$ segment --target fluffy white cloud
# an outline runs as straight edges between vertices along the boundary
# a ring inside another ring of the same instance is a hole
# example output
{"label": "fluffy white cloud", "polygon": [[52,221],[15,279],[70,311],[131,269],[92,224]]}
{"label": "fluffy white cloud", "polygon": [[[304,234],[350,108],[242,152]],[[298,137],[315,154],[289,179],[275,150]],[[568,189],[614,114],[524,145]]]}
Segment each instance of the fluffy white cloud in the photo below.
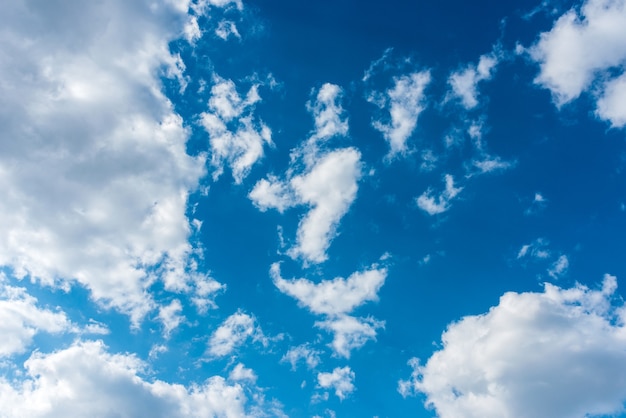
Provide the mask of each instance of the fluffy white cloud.
{"label": "fluffy white cloud", "polygon": [[346,315],[342,315],[338,317],[316,322],[316,326],[333,333],[333,340],[330,345],[333,349],[335,354],[340,357],[349,358],[352,350],[360,348],[369,340],[376,340],[377,329],[384,328],[386,322],[377,320],[373,318],[357,318]]}
{"label": "fluffy white cloud", "polygon": [[327,257],[326,251],[335,235],[337,226],[340,220],[347,212],[355,198],[358,190],[358,181],[361,176],[361,169],[360,152],[353,148],[345,148],[328,153],[319,159],[309,172],[291,179],[290,185],[300,203],[308,205],[312,208],[299,223],[297,234],[297,244],[289,250],[289,255],[294,258],[301,257],[308,262],[319,263],[325,261]]}
{"label": "fluffy white cloud", "polygon": [[602,93],[597,102],[597,108],[596,113],[601,118],[610,121],[613,127],[620,128],[626,126],[626,74],[622,74],[620,77],[612,79],[604,84]]}
{"label": "fluffy white cloud", "polygon": [[235,23],[231,21],[224,20],[219,23],[217,28],[215,32],[217,36],[224,40],[228,40],[229,37],[234,37],[241,40],[241,36],[237,28]]}
{"label": "fluffy white cloud", "polygon": [[247,368],[241,363],[238,363],[229,374],[229,380],[234,381],[247,381],[255,383],[257,379],[257,376],[253,369]]}
{"label": "fluffy white cloud", "polygon": [[297,363],[303,359],[309,369],[314,369],[320,362],[320,355],[321,353],[317,350],[311,348],[309,344],[303,344],[298,346],[290,348],[285,355],[281,358],[281,362],[287,362],[291,364],[292,370],[296,370]]}
{"label": "fluffy white cloud", "polygon": [[339,277],[332,280],[326,280],[316,283],[303,278],[287,280],[282,278],[280,274],[280,264],[274,263],[271,269],[271,273],[274,283],[280,291],[298,300],[299,304],[307,308],[314,313],[334,316],[349,313],[357,307],[369,301],[378,301],[378,292],[384,283],[387,273],[387,269],[374,266],[368,270],[353,273],[346,279]]}
{"label": "fluffy white cloud", "polygon": [[[542,33],[539,40],[530,50],[531,57],[540,64],[540,72],[535,82],[550,90],[557,105],[561,106],[575,99],[584,91],[590,88],[595,80],[604,78],[605,72],[617,69],[623,73],[626,60],[626,0],[587,0],[582,6],[579,13],[576,9],[571,9],[559,18],[549,32]],[[600,89],[597,114],[602,118],[609,120],[614,126],[621,127],[626,123],[626,107],[622,105],[626,100],[626,91],[623,87],[623,77],[608,80]]]}
{"label": "fluffy white cloud", "polygon": [[416,199],[417,206],[431,216],[445,212],[450,208],[450,201],[456,197],[463,189],[462,187],[455,187],[453,176],[448,173],[445,177],[445,190],[440,193],[437,197],[433,196],[433,192],[430,188]]}
{"label": "fluffy white cloud", "polygon": [[59,333],[71,331],[72,325],[65,313],[59,310],[52,310],[39,307],[37,299],[27,293],[25,288],[9,286],[5,281],[3,275],[0,275],[0,336],[0,358],[6,356],[24,352],[31,343],[35,334],[43,332],[50,333]]}
{"label": "fluffy white cloud", "polygon": [[431,80],[430,71],[420,71],[394,78],[394,86],[383,94],[373,94],[368,100],[389,112],[390,121],[386,122],[379,120],[373,122],[373,126],[382,133],[390,148],[388,157],[392,158],[398,154],[404,154],[407,150],[407,140],[413,133],[417,125],[418,117],[425,108],[425,89]]}
{"label": "fluffy white cloud", "polygon": [[454,72],[448,77],[448,83],[452,89],[448,97],[455,97],[461,100],[462,105],[469,110],[478,105],[478,95],[477,86],[479,82],[491,79],[494,69],[498,63],[498,58],[494,53],[481,56],[477,65],[469,65],[460,71]]}
{"label": "fluffy white cloud", "polygon": [[268,340],[264,335],[260,327],[258,326],[254,317],[240,311],[228,317],[214,332],[209,339],[207,353],[216,357],[222,357],[230,354],[249,339],[260,342],[267,346]]}
{"label": "fluffy white cloud", "polygon": [[280,291],[298,300],[299,305],[307,308],[313,313],[327,317],[322,321],[318,321],[315,325],[334,334],[334,339],[330,345],[337,356],[349,358],[351,350],[362,347],[368,340],[376,338],[376,330],[384,327],[384,322],[369,318],[357,318],[347,315],[366,302],[378,300],[378,292],[384,283],[387,273],[387,269],[374,266],[368,270],[354,273],[346,279],[340,277],[315,283],[304,278],[287,280],[280,276],[280,264],[274,263],[271,269],[271,273],[274,283]]}
{"label": "fluffy white cloud", "polygon": [[[301,258],[306,263],[321,263],[327,259],[327,250],[332,240],[336,235],[336,230],[340,220],[346,214],[355,198],[358,190],[358,182],[362,174],[361,154],[356,148],[350,147],[327,151],[322,149],[321,144],[329,139],[338,135],[346,135],[348,131],[348,122],[340,103],[342,91],[337,85],[324,84],[319,91],[314,102],[306,104],[315,121],[315,129],[310,137],[299,147],[292,151],[292,166],[287,171],[286,179],[282,180],[272,175],[260,180],[249,194],[249,198],[262,211],[273,208],[281,212],[291,207],[305,205],[311,209],[301,220],[298,227],[295,245],[288,250],[288,255],[294,259]],[[301,173],[296,173],[296,167],[300,167]]]}
{"label": "fluffy white cloud", "polygon": [[240,184],[248,174],[253,166],[264,154],[263,148],[265,144],[272,144],[270,128],[261,121],[254,120],[252,112],[261,98],[258,92],[259,85],[254,85],[250,88],[245,97],[240,96],[233,81],[214,75],[211,97],[208,102],[209,111],[200,114],[200,122],[208,134],[211,151],[211,165],[213,169],[213,179],[217,180],[223,172],[225,164],[230,167],[235,183]]}
{"label": "fluffy white cloud", "polygon": [[[35,353],[25,363],[25,377],[20,381],[7,381],[0,378],[0,401],[3,417],[66,417],[70,416],[115,417],[226,417],[231,418],[273,416],[284,416],[273,402],[265,402],[257,388],[245,386],[240,382],[230,383],[220,376],[211,377],[201,384],[193,384],[187,387],[158,380],[149,381],[143,377],[148,370],[147,365],[132,354],[109,354],[101,341],[76,342],[66,349],[47,354]],[[246,394],[250,390],[254,390],[253,403],[249,404]]]}
{"label": "fluffy white cloud", "polygon": [[348,365],[342,368],[336,368],[331,372],[321,372],[317,375],[319,387],[327,389],[334,389],[336,396],[343,400],[355,390],[354,382],[355,374]]}
{"label": "fluffy white cloud", "polygon": [[169,337],[171,331],[176,328],[184,321],[185,317],[179,314],[182,312],[182,306],[181,302],[177,298],[168,305],[159,307],[158,319],[162,322],[163,326],[163,332],[166,337]]}
{"label": "fluffy white cloud", "polygon": [[314,117],[315,129],[311,139],[316,140],[326,140],[336,136],[346,136],[349,128],[348,119],[344,117],[344,110],[340,102],[343,92],[339,86],[329,83],[325,83],[318,91],[315,101],[307,103],[307,108]]}
{"label": "fluffy white cloud", "polygon": [[90,289],[92,298],[101,304],[130,314],[135,324],[155,305],[147,289],[156,280],[162,280],[168,290],[184,291],[189,289],[190,226],[185,215],[188,195],[205,171],[204,156],[190,157],[184,148],[189,134],[169,101],[161,92],[161,76],[176,77],[184,87],[183,65],[179,57],[170,53],[168,43],[182,35],[187,18],[187,1],[131,2],[112,0],[93,2],[41,2],[34,6],[24,0],[17,0],[0,4],[0,79],[0,136],[12,139],[0,141],[0,186],[4,192],[0,204],[0,264],[11,267],[18,277],[29,276],[47,285],[66,287],[75,281]]}
{"label": "fluffy white cloud", "polygon": [[410,379],[399,381],[399,390],[405,396],[419,391],[427,396],[426,404],[435,409],[440,417],[557,418],[607,415],[622,412],[626,396],[626,311],[622,304],[613,307],[612,298],[617,286],[615,277],[606,275],[601,290],[592,290],[580,285],[566,290],[546,283],[543,293],[507,293],[500,298],[499,304],[483,315],[466,317],[450,325],[442,337],[443,348],[432,355],[424,366],[415,358],[410,363],[414,370]]}

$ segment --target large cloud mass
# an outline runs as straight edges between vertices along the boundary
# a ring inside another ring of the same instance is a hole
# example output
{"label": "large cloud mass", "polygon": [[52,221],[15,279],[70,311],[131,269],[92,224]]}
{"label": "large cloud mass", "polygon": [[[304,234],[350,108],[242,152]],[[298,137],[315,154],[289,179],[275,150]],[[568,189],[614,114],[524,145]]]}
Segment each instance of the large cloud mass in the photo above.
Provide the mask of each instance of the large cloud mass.
{"label": "large cloud mass", "polygon": [[535,81],[552,92],[556,104],[561,106],[575,99],[582,93],[591,88],[594,81],[599,81],[601,85],[597,92],[598,96],[597,113],[600,118],[610,121],[614,127],[623,127],[626,123],[626,96],[623,78],[611,78],[610,73],[615,70],[623,74],[626,62],[626,0],[586,0],[578,13],[573,8],[560,17],[549,32],[542,33],[539,40],[530,50],[532,58],[540,64],[540,72]]}
{"label": "large cloud mass", "polygon": [[443,348],[437,352],[422,366],[417,359],[410,360],[414,370],[411,379],[400,381],[399,390],[405,396],[418,391],[426,395],[428,405],[435,408],[441,418],[568,418],[612,414],[622,411],[626,396],[626,311],[622,304],[613,307],[611,300],[617,286],[615,277],[606,275],[601,290],[591,290],[580,285],[570,289],[563,289],[546,283],[543,293],[507,293],[501,297],[499,304],[483,315],[465,317],[450,326],[442,336]]}
{"label": "large cloud mass", "polygon": [[188,133],[166,97],[161,92],[161,77],[178,78],[184,88],[183,65],[179,57],[169,52],[168,43],[182,34],[187,20],[188,1],[167,1],[163,2],[110,0],[94,2],[37,1],[16,0],[2,3],[0,13],[0,186],[3,191],[0,210],[0,265],[9,266],[17,277],[29,276],[49,285],[66,287],[75,280],[90,289],[93,298],[103,304],[130,314],[136,323],[155,305],[146,289],[160,277],[168,290],[189,290],[192,279],[185,274],[189,268],[189,222],[185,214],[188,195],[204,172],[204,157],[190,157],[185,149]]}

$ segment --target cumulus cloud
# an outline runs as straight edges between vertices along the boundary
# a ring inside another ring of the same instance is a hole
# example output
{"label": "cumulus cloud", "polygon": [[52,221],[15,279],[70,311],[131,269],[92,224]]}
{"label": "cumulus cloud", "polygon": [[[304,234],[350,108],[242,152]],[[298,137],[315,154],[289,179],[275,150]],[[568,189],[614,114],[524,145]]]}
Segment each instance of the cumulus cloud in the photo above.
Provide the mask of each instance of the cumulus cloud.
{"label": "cumulus cloud", "polygon": [[[3,406],[2,417],[59,417],[76,416],[109,417],[137,417],[141,416],[160,417],[225,417],[229,418],[271,416],[284,416],[275,402],[265,402],[263,395],[256,387],[247,385],[244,381],[228,382],[220,376],[211,377],[202,383],[185,386],[158,380],[148,380],[143,377],[148,370],[147,365],[132,354],[110,354],[101,341],[79,341],[66,349],[47,354],[35,353],[24,363],[24,379],[10,382],[0,377],[0,402]],[[253,394],[251,403],[246,395],[250,390]]]}
{"label": "cumulus cloud", "polygon": [[259,85],[253,85],[244,97],[240,96],[234,82],[214,75],[211,97],[208,102],[208,111],[200,114],[200,122],[208,134],[211,151],[211,165],[213,169],[213,179],[217,180],[223,172],[226,164],[230,167],[235,183],[240,184],[249,173],[252,167],[264,154],[264,144],[272,145],[271,129],[261,121],[256,119],[253,114],[255,104],[262,100],[258,92]]}
{"label": "cumulus cloud", "polygon": [[326,280],[316,283],[303,278],[287,280],[281,277],[279,263],[274,263],[271,269],[271,275],[275,285],[282,292],[298,300],[299,305],[308,308],[312,313],[325,316],[325,320],[316,322],[315,326],[333,333],[335,337],[330,345],[337,356],[349,358],[351,350],[363,346],[368,340],[376,338],[376,330],[384,327],[384,321],[379,321],[372,318],[356,318],[348,315],[356,308],[370,301],[378,301],[378,292],[384,283],[387,273],[386,269],[373,266],[368,270],[354,273],[346,279],[339,277],[332,280]]}
{"label": "cumulus cloud", "polygon": [[253,369],[247,368],[241,363],[238,363],[229,374],[229,380],[237,382],[238,381],[247,381],[255,383],[258,377]]}
{"label": "cumulus cloud", "polygon": [[357,318],[346,315],[342,315],[335,318],[327,319],[323,321],[316,322],[316,326],[334,334],[333,340],[330,345],[333,349],[335,354],[340,357],[349,358],[352,350],[360,348],[369,340],[376,340],[377,333],[377,329],[384,328],[385,322],[370,317],[364,318]]}
{"label": "cumulus cloud", "polygon": [[377,120],[373,122],[373,126],[382,133],[390,148],[388,159],[400,154],[405,154],[407,150],[407,141],[414,131],[420,114],[425,108],[425,90],[431,80],[430,71],[420,71],[394,78],[394,86],[383,93],[374,93],[367,99],[379,107],[389,112],[389,121]]}
{"label": "cumulus cloud", "polygon": [[[557,105],[561,106],[579,97],[581,93],[591,88],[594,82],[605,78],[612,71],[624,72],[626,60],[626,2],[622,0],[586,0],[578,12],[574,7],[560,17],[549,32],[542,33],[537,43],[530,48],[530,55],[540,65],[540,71],[535,80],[536,83],[550,90]],[[623,127],[626,122],[626,107],[622,105],[626,100],[623,74],[615,78],[608,77],[607,82],[601,82],[597,111],[597,116],[610,121],[614,127]]]}
{"label": "cumulus cloud", "polygon": [[268,340],[264,335],[260,327],[256,322],[254,317],[240,311],[228,317],[214,332],[209,339],[207,353],[212,356],[217,357],[221,357],[229,355],[237,348],[242,345],[249,339],[251,339],[256,342],[260,342],[264,345],[268,345]]}
{"label": "cumulus cloud", "polygon": [[182,312],[182,306],[181,302],[177,298],[168,305],[159,307],[158,319],[162,322],[163,326],[163,332],[166,337],[169,337],[170,333],[176,328],[184,321],[185,317],[179,314]]}
{"label": "cumulus cloud", "polygon": [[472,109],[478,105],[478,83],[486,80],[490,80],[493,74],[494,69],[498,63],[498,58],[495,54],[492,53],[480,56],[478,64],[474,65],[469,65],[461,70],[454,72],[449,76],[448,80],[451,90],[447,97],[454,97],[459,99],[464,108],[468,110]]}
{"label": "cumulus cloud", "polygon": [[13,138],[0,144],[0,186],[4,193],[0,205],[0,265],[9,266],[18,278],[27,277],[47,285],[67,287],[77,282],[89,289],[93,299],[102,305],[128,313],[136,325],[156,305],[147,290],[155,280],[162,280],[168,290],[189,291],[190,256],[193,250],[188,242],[190,227],[186,216],[187,198],[205,172],[205,156],[190,157],[186,152],[187,131],[169,101],[161,92],[161,77],[173,77],[185,85],[184,66],[180,57],[171,53],[167,44],[181,36],[188,18],[186,2],[133,3],[116,0],[93,2],[44,2],[35,7],[28,6],[26,1],[18,0],[0,5],[0,20],[3,30],[0,40],[0,130],[2,138]]}
{"label": "cumulus cloud", "polygon": [[217,36],[224,40],[228,40],[231,36],[241,40],[241,36],[236,26],[235,22],[230,21],[226,20],[221,20],[215,32]]}
{"label": "cumulus cloud", "polygon": [[348,396],[355,390],[354,382],[355,374],[348,365],[342,368],[336,368],[331,372],[321,372],[317,374],[318,382],[318,386],[325,389],[334,389],[336,395],[340,400],[344,400]]}
{"label": "cumulus cloud", "polygon": [[416,199],[417,206],[431,216],[445,212],[450,208],[450,201],[456,197],[463,189],[462,187],[455,187],[453,176],[447,173],[444,178],[445,180],[445,189],[437,196],[433,196],[433,189],[428,189]]}
{"label": "cumulus cloud", "polygon": [[287,362],[291,364],[291,368],[295,371],[297,365],[300,360],[303,360],[306,365],[309,369],[315,369],[320,362],[320,356],[321,352],[312,348],[311,348],[309,344],[303,344],[298,346],[290,348],[281,359],[281,362]]}
{"label": "cumulus cloud", "polygon": [[291,207],[305,205],[311,209],[301,220],[298,226],[295,244],[287,253],[294,259],[301,258],[307,263],[321,263],[327,259],[327,250],[336,234],[337,227],[342,217],[346,214],[356,197],[358,189],[358,181],[361,177],[361,153],[354,147],[336,149],[328,151],[322,145],[331,138],[340,135],[346,135],[348,131],[348,122],[340,103],[342,91],[337,85],[324,84],[320,89],[314,101],[307,104],[308,110],[314,115],[315,129],[307,140],[299,147],[292,151],[292,165],[288,170],[284,180],[272,175],[258,181],[248,196],[260,210],[275,209],[282,212]]}
{"label": "cumulus cloud", "polygon": [[31,343],[35,335],[42,332],[56,334],[70,331],[72,327],[71,322],[63,311],[46,309],[39,306],[37,299],[27,293],[26,289],[7,285],[2,275],[0,278],[0,335],[0,358],[24,352]]}
{"label": "cumulus cloud", "polygon": [[498,304],[483,315],[463,317],[460,321],[450,324],[442,336],[443,348],[432,355],[424,366],[416,358],[410,361],[413,372],[410,378],[399,382],[399,391],[404,396],[422,392],[426,397],[426,405],[435,409],[441,418],[474,417],[559,418],[610,415],[622,412],[626,396],[626,333],[624,327],[626,316],[623,304],[611,304],[618,283],[615,277],[606,275],[600,290],[593,290],[580,285],[566,290],[547,283],[542,293],[505,293]]}

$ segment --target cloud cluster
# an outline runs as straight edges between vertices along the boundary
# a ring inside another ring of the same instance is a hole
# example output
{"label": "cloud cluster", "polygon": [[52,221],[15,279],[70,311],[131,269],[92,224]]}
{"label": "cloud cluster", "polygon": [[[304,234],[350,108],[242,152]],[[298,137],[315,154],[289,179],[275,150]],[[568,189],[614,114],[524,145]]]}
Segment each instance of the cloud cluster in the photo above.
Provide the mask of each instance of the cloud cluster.
{"label": "cloud cluster", "polygon": [[494,69],[498,63],[498,59],[496,55],[492,53],[490,54],[482,55],[479,60],[478,64],[474,65],[469,65],[461,70],[452,73],[447,80],[451,88],[449,96],[458,98],[465,109],[469,110],[475,108],[478,104],[478,83],[487,80],[491,79]]}
{"label": "cloud cluster", "polygon": [[420,114],[425,108],[425,90],[431,80],[430,71],[415,72],[394,78],[394,86],[383,93],[374,93],[367,99],[389,113],[389,121],[375,120],[373,126],[382,133],[390,148],[388,158],[392,158],[398,154],[402,155],[407,152],[407,141],[414,131]]}
{"label": "cloud cluster", "polygon": [[534,82],[552,91],[554,102],[559,106],[569,103],[585,91],[592,90],[597,97],[597,115],[601,118],[607,120],[615,127],[622,127],[626,125],[626,76],[624,72],[626,61],[626,0],[586,0],[579,11],[571,9],[559,18],[549,32],[542,33],[537,43],[530,48],[530,56],[540,65],[540,71]]}
{"label": "cloud cluster", "polygon": [[[282,212],[291,207],[305,205],[311,209],[301,220],[298,227],[295,245],[287,253],[294,259],[301,258],[307,263],[321,263],[327,259],[327,250],[336,233],[339,222],[346,213],[355,199],[358,189],[358,181],[361,176],[361,153],[354,147],[325,150],[325,143],[333,137],[346,135],[348,131],[348,120],[344,118],[340,100],[342,92],[338,85],[324,84],[317,93],[315,100],[306,106],[314,115],[315,129],[310,137],[298,148],[292,151],[292,166],[288,171],[284,180],[271,176],[258,182],[248,196],[258,208],[263,211],[272,208]],[[297,164],[303,164],[302,172],[295,174]]]}
{"label": "cloud cluster", "polygon": [[235,349],[243,344],[249,339],[251,339],[256,342],[260,342],[264,345],[268,345],[268,340],[263,333],[255,318],[243,312],[239,311],[227,318],[212,334],[209,340],[207,352],[210,356],[219,357],[230,355]]}
{"label": "cloud cluster", "polygon": [[416,358],[409,361],[414,370],[409,380],[399,381],[399,391],[404,396],[422,392],[427,398],[426,404],[435,409],[441,418],[473,417],[558,418],[606,415],[622,412],[626,396],[626,311],[621,303],[613,305],[611,301],[618,284],[615,277],[606,275],[600,290],[592,290],[580,285],[569,289],[563,289],[547,283],[542,293],[507,293],[500,298],[500,302],[487,313],[477,316],[468,316],[450,325],[442,337],[443,346],[423,366]]}
{"label": "cloud cluster", "polygon": [[353,310],[367,302],[378,300],[378,292],[383,285],[387,275],[387,269],[374,266],[367,270],[356,272],[346,279],[339,277],[332,280],[326,280],[316,283],[303,278],[287,280],[281,277],[280,264],[274,263],[271,269],[271,275],[275,285],[282,292],[298,300],[299,305],[308,309],[315,314],[325,316],[325,320],[316,322],[316,326],[334,333],[334,338],[331,345],[336,355],[346,358],[350,357],[351,350],[362,347],[368,340],[376,338],[376,330],[384,327],[384,321],[379,321],[372,318],[357,318],[349,315]]}
{"label": "cloud cluster", "polygon": [[336,368],[331,372],[320,372],[317,376],[319,387],[327,389],[334,389],[336,395],[339,399],[343,400],[356,389],[353,382],[355,378],[355,373],[347,366],[341,368]]}
{"label": "cloud cluster", "polygon": [[215,74],[213,78],[213,84],[208,105],[209,110],[200,114],[200,122],[208,134],[211,153],[211,165],[213,169],[213,179],[217,180],[223,172],[225,164],[230,167],[235,183],[240,184],[250,171],[252,167],[264,154],[263,148],[265,144],[272,145],[271,129],[261,121],[256,120],[252,112],[261,98],[258,92],[259,85],[254,84],[243,98],[238,94],[234,81],[224,79]]}
{"label": "cloud cluster", "polygon": [[173,111],[171,103],[161,92],[161,77],[177,78],[183,89],[186,82],[180,57],[171,53],[167,44],[181,36],[188,18],[188,1],[137,2],[110,0],[96,2],[43,2],[34,7],[27,1],[17,0],[0,5],[0,79],[0,186],[3,191],[0,207],[0,265],[9,266],[19,279],[27,276],[47,285],[66,287],[77,282],[89,289],[95,301],[129,314],[136,325],[155,304],[147,289],[157,280],[162,280],[167,290],[192,291],[190,229],[186,213],[188,196],[205,172],[203,156],[191,157],[186,152],[187,131],[180,116]]}
{"label": "cloud cluster", "polygon": [[418,207],[430,215],[435,215],[443,213],[449,209],[451,200],[455,198],[463,189],[462,187],[455,187],[454,183],[454,179],[452,175],[446,174],[444,178],[445,180],[445,189],[437,196],[433,195],[433,190],[431,189],[426,190],[423,194],[416,198],[416,202]]}
{"label": "cloud cluster", "polygon": [[[201,384],[193,384],[188,387],[159,380],[149,380],[144,377],[148,369],[147,365],[132,354],[111,354],[101,341],[78,341],[68,348],[48,354],[34,353],[24,364],[25,379],[18,383],[0,378],[0,401],[3,417],[66,417],[70,416],[113,417],[213,417],[217,416],[231,418],[277,416],[284,416],[275,402],[265,402],[263,395],[256,387],[247,385],[251,377],[249,369],[237,366],[232,372],[229,380],[216,376],[211,377]],[[247,398],[248,391],[253,391],[252,402]]]}

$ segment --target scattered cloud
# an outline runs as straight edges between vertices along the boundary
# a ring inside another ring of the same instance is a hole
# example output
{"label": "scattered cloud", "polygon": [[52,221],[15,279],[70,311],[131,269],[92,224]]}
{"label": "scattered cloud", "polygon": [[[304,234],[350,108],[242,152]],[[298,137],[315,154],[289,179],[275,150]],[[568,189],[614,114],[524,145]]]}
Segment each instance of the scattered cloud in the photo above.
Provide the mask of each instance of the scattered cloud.
{"label": "scattered cloud", "polygon": [[474,65],[471,64],[460,70],[452,73],[447,80],[451,90],[445,98],[455,98],[459,99],[461,103],[466,110],[470,110],[474,108],[478,105],[478,83],[484,81],[490,80],[498,63],[499,59],[495,53],[490,53],[480,57],[478,64]]}
{"label": "scattered cloud", "polygon": [[445,190],[441,192],[438,196],[433,196],[433,190],[429,189],[417,198],[416,201],[418,207],[430,215],[435,215],[440,214],[446,211],[450,208],[450,201],[456,197],[463,189],[463,187],[455,187],[453,176],[447,173],[444,178],[445,180]]}
{"label": "scattered cloud", "polygon": [[280,274],[280,263],[274,263],[271,268],[271,275],[275,285],[282,292],[298,300],[300,305],[307,308],[313,313],[334,316],[349,313],[359,306],[367,302],[378,300],[378,292],[384,283],[387,275],[387,270],[374,265],[370,269],[354,273],[346,279],[339,277],[332,280],[326,280],[316,283],[303,278],[287,280],[282,278]]}
{"label": "scattered cloud", "polygon": [[394,86],[383,93],[375,92],[369,97],[368,101],[389,112],[389,121],[377,120],[373,121],[373,127],[381,132],[390,147],[388,158],[393,158],[398,155],[403,155],[407,153],[407,141],[415,130],[419,116],[426,106],[425,101],[425,90],[431,80],[430,71],[425,70],[393,78]]}
{"label": "scattered cloud", "polygon": [[241,39],[241,36],[236,26],[235,22],[226,20],[222,20],[218,25],[217,29],[215,31],[216,35],[223,40],[227,40],[231,37],[238,38],[236,39]]}
{"label": "scattered cloud", "polygon": [[303,344],[298,346],[290,348],[285,355],[281,358],[281,362],[287,362],[291,364],[291,368],[295,371],[297,365],[300,360],[303,360],[309,369],[315,369],[321,361],[320,356],[321,352],[312,348],[311,348],[309,344]]}
{"label": "scattered cloud", "polygon": [[[301,258],[307,263],[320,263],[328,259],[327,250],[336,233],[339,222],[349,209],[356,196],[358,189],[358,181],[361,177],[361,154],[356,148],[350,147],[326,151],[320,147],[323,143],[338,135],[346,135],[348,131],[348,121],[343,115],[344,111],[339,103],[342,91],[339,87],[331,84],[324,84],[320,89],[314,101],[307,104],[307,108],[314,115],[315,129],[310,137],[299,147],[292,151],[292,166],[287,172],[285,181],[271,175],[264,179],[259,180],[248,196],[261,211],[272,208],[282,212],[290,207],[306,205],[311,209],[300,221],[297,232],[296,244],[286,252],[294,259]],[[304,169],[298,175],[294,171],[300,161],[304,163]]]}
{"label": "scattered cloud", "polygon": [[40,307],[36,298],[28,294],[25,288],[9,286],[0,275],[0,335],[0,358],[24,352],[31,344],[34,336],[39,333],[48,333],[57,334],[71,331],[72,324],[64,312],[58,309],[52,310]]}
{"label": "scattered cloud", "polygon": [[354,382],[355,374],[348,365],[342,368],[336,368],[331,372],[321,372],[317,374],[318,382],[318,386],[325,389],[334,389],[336,395],[340,400],[344,400],[348,396],[355,390]]}
{"label": "scattered cloud", "polygon": [[[183,417],[214,416],[232,417],[257,416],[284,416],[275,402],[266,402],[261,392],[255,386],[244,386],[245,380],[231,384],[219,376],[211,377],[200,384],[193,384],[188,387],[159,380],[147,380],[143,377],[148,366],[133,354],[111,354],[101,341],[78,341],[66,349],[47,354],[35,352],[24,364],[24,377],[17,381],[8,381],[0,377],[0,402],[3,406],[3,417],[46,417],[89,416],[99,417],[120,416]],[[250,389],[253,395],[250,403],[246,394]]]}
{"label": "scattered cloud", "polygon": [[325,320],[316,322],[315,326],[333,333],[334,337],[333,341],[330,345],[337,356],[349,358],[351,350],[362,347],[368,340],[376,338],[376,330],[384,327],[384,321],[379,321],[373,318],[357,318],[348,315],[356,308],[370,301],[378,301],[378,292],[384,283],[388,270],[373,265],[369,270],[354,273],[346,279],[339,277],[332,280],[324,280],[318,283],[314,283],[304,278],[287,280],[282,278],[280,274],[280,263],[274,263],[271,269],[271,275],[275,285],[282,292],[298,300],[300,306],[308,308],[312,313],[326,316]]}
{"label": "scattered cloud", "polygon": [[558,259],[553,263],[551,267],[548,271],[548,273],[552,278],[557,279],[566,274],[569,267],[569,258],[565,255],[560,255]]}
{"label": "scattered cloud", "polygon": [[174,299],[169,305],[159,307],[158,319],[162,322],[163,326],[163,332],[165,337],[169,337],[172,331],[178,327],[185,319],[185,317],[179,314],[182,312],[182,304],[178,299]]}
{"label": "scattered cloud", "polygon": [[530,257],[534,259],[547,259],[552,255],[548,247],[549,243],[546,239],[542,238],[538,238],[531,243],[523,245],[520,249],[517,255],[517,259],[521,259],[526,257]]}
{"label": "scattered cloud", "polygon": [[249,338],[256,342],[261,342],[264,346],[268,344],[268,340],[263,333],[255,318],[245,313],[239,311],[227,318],[213,333],[209,339],[207,353],[212,356],[217,357],[222,357],[232,354],[236,348],[243,345]]}
{"label": "scattered cloud", "polygon": [[238,363],[229,374],[229,380],[236,382],[243,381],[247,381],[253,383],[255,383],[258,378],[254,370],[245,367],[242,363]]}
{"label": "scattered cloud", "polygon": [[622,305],[612,305],[612,297],[617,287],[616,277],[605,275],[601,290],[592,290],[581,285],[566,290],[547,283],[542,293],[505,293],[498,304],[483,315],[463,317],[460,321],[450,324],[442,336],[443,348],[432,355],[424,366],[416,358],[410,361],[413,372],[410,378],[399,382],[399,390],[403,397],[422,392],[427,398],[426,405],[435,409],[441,418],[456,417],[536,417],[557,418],[608,415],[622,412],[626,396],[626,334],[624,329],[625,311]]}
{"label": "scattered cloud", "polygon": [[377,333],[377,329],[384,328],[385,322],[370,317],[364,318],[357,318],[347,315],[340,316],[316,322],[316,326],[329,332],[333,333],[333,340],[330,345],[337,356],[346,358],[350,358],[350,354],[352,350],[360,348],[369,340],[376,340]]}
{"label": "scattered cloud", "polygon": [[532,215],[536,214],[540,212],[546,208],[548,203],[548,199],[542,194],[538,192],[536,192],[531,203],[530,207],[527,208],[524,213],[526,215]]}
{"label": "scattered cloud", "polygon": [[262,121],[255,118],[253,112],[256,104],[262,100],[258,92],[259,84],[253,84],[244,97],[240,96],[233,81],[224,79],[215,74],[211,91],[211,96],[208,102],[208,112],[203,112],[200,116],[200,123],[208,133],[211,152],[211,165],[213,169],[213,179],[217,180],[223,172],[225,165],[230,166],[235,184],[240,184],[249,173],[253,165],[264,156],[264,144],[272,145],[272,133],[269,127]]}
{"label": "scattered cloud", "polygon": [[[573,8],[558,18],[551,30],[541,34],[537,43],[530,48],[530,56],[540,65],[540,71],[534,82],[550,90],[556,105],[560,107],[578,98],[580,94],[593,88],[596,81],[600,84],[598,92],[597,114],[600,118],[610,121],[614,127],[623,127],[626,123],[626,106],[621,105],[626,101],[626,91],[623,72],[626,59],[626,3],[622,0],[613,1],[601,0],[586,0],[578,10]],[[609,75],[616,70],[622,75],[615,77]]]}

